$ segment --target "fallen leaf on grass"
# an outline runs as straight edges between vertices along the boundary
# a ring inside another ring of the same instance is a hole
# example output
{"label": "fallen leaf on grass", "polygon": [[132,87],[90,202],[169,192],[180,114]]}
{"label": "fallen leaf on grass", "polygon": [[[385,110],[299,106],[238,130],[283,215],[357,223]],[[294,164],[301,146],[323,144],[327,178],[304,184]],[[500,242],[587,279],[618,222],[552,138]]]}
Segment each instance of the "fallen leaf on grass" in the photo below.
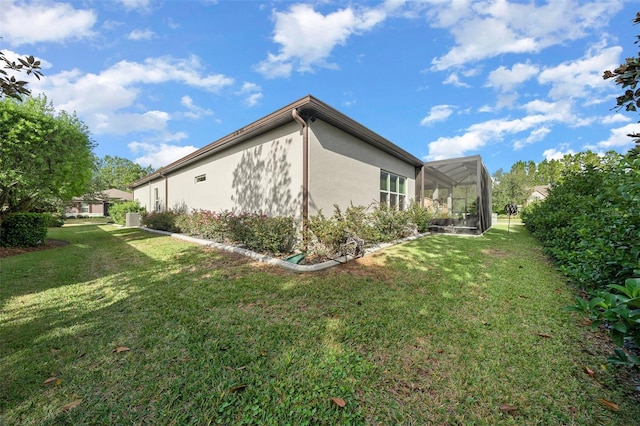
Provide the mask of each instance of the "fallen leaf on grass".
{"label": "fallen leaf on grass", "polygon": [[56,354],[62,351],[59,349],[54,348],[50,348],[50,352],[54,354]]}
{"label": "fallen leaf on grass", "polygon": [[617,404],[602,398],[598,400],[600,402],[608,408],[613,411],[616,412],[619,410],[619,406]]}
{"label": "fallen leaf on grass", "polygon": [[548,334],[544,333],[537,333],[536,332],[537,336],[545,338],[552,338],[552,336]]}
{"label": "fallen leaf on grass", "polygon": [[514,412],[518,410],[518,408],[510,404],[506,403],[502,403],[499,407],[500,411],[507,414],[514,414]]}
{"label": "fallen leaf on grass", "polygon": [[340,398],[332,397],[331,400],[332,402],[338,406],[338,407],[343,408],[346,406],[346,403],[344,399]]}
{"label": "fallen leaf on grass", "polygon": [[127,352],[125,351],[130,351],[130,348],[122,346],[115,348],[112,352],[116,353]]}
{"label": "fallen leaf on grass", "polygon": [[78,406],[82,401],[82,399],[77,399],[62,407],[61,411],[68,411]]}
{"label": "fallen leaf on grass", "polygon": [[587,367],[588,366],[583,366],[583,368],[584,372],[590,376],[590,377],[594,377],[595,375],[594,371]]}
{"label": "fallen leaf on grass", "polygon": [[572,414],[575,414],[579,411],[574,407],[570,407],[568,408],[569,410]]}
{"label": "fallen leaf on grass", "polygon": [[240,385],[234,386],[229,389],[229,393],[233,393],[245,390],[247,386],[246,384],[242,384]]}
{"label": "fallen leaf on grass", "polygon": [[61,383],[60,382],[60,380],[58,377],[54,376],[48,378],[41,384],[47,386],[48,385],[52,383],[58,382],[57,384]]}

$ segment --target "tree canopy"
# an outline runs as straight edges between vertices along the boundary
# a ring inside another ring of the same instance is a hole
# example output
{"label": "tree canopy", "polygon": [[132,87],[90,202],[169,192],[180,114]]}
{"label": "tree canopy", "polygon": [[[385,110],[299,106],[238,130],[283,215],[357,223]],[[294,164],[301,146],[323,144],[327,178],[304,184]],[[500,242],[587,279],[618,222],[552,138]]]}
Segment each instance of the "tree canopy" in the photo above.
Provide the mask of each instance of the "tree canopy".
{"label": "tree canopy", "polygon": [[12,61],[7,58],[4,53],[0,51],[0,99],[7,97],[18,99],[22,99],[22,95],[30,95],[30,90],[26,88],[28,82],[15,79],[15,75],[10,75],[6,70],[12,71],[17,73],[24,72],[28,75],[33,74],[38,80],[43,75],[40,70],[41,63],[32,56],[27,56],[23,58],[18,58],[18,62]]}
{"label": "tree canopy", "polygon": [[83,194],[91,178],[94,159],[92,150],[94,146],[86,126],[77,116],[55,111],[53,106],[44,97],[28,98],[23,102],[8,98],[0,99],[0,207],[0,220],[9,213],[29,211],[34,202],[47,199],[66,200]]}
{"label": "tree canopy", "polygon": [[609,151],[602,155],[589,151],[572,154],[567,154],[561,159],[545,160],[537,164],[533,161],[519,161],[513,164],[509,172],[504,172],[501,168],[493,174],[493,183],[492,208],[494,212],[502,213],[506,204],[524,205],[535,186],[550,186],[562,182],[566,175],[579,172],[588,167],[599,169],[609,169],[618,163],[622,156],[614,151]]}
{"label": "tree canopy", "polygon": [[153,172],[152,166],[144,167],[128,159],[117,156],[110,156],[108,155],[103,158],[96,161],[96,165],[91,185],[94,192],[98,192],[112,188],[120,189],[127,192],[129,186],[137,180]]}
{"label": "tree canopy", "polygon": [[[617,98],[617,109],[623,108],[627,111],[636,112],[640,109],[640,88],[637,88],[640,78],[640,52],[637,57],[626,58],[626,61],[613,71],[608,70],[604,71],[603,78],[606,79],[614,78],[615,83],[625,90],[624,94]],[[633,138],[637,149],[640,149],[640,132],[627,135]],[[640,12],[638,12],[633,22],[636,24],[640,23]],[[638,35],[634,44],[640,44],[640,35]]]}

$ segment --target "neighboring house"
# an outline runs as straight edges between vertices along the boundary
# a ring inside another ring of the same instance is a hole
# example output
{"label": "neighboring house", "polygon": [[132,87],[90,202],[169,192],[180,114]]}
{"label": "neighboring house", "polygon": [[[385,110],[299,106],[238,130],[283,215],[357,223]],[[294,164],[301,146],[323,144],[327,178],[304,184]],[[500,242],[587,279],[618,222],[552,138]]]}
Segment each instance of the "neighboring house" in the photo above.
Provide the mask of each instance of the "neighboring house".
{"label": "neighboring house", "polygon": [[547,198],[548,194],[549,186],[547,185],[543,185],[539,186],[533,186],[531,193],[527,199],[526,204],[528,205],[534,202],[541,201]]}
{"label": "neighboring house", "polygon": [[412,199],[422,203],[425,181],[423,161],[314,97],[308,95],[174,162],[139,180],[132,185],[133,197],[148,211],[185,210],[202,209],[214,211],[230,210],[244,212],[261,212],[271,216],[281,215],[292,216],[300,223],[321,210],[327,215],[332,215],[336,204],[343,210],[352,205],[368,206],[379,203],[404,209]]}
{"label": "neighboring house", "polygon": [[65,214],[67,217],[82,216],[99,217],[104,216],[108,216],[109,205],[115,202],[126,201],[133,201],[133,194],[128,192],[113,188],[94,195],[74,198],[70,204],[65,208]]}
{"label": "neighboring house", "polygon": [[261,212],[271,215],[290,215],[299,219],[315,214],[322,209],[326,214],[332,215],[335,203],[342,208],[352,205],[369,205],[377,201],[402,208],[416,196],[416,177],[422,168],[423,162],[389,141],[315,98],[309,95],[256,121],[141,179],[132,185],[134,198],[149,211],[161,211],[178,207],[216,211],[227,210]]}

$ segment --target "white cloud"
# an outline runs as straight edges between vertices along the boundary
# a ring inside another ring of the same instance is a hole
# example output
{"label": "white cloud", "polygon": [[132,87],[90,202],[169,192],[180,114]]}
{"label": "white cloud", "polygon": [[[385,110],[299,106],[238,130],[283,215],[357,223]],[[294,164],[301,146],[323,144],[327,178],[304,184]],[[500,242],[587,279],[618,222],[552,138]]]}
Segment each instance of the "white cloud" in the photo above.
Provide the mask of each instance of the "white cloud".
{"label": "white cloud", "polygon": [[2,33],[3,41],[13,46],[46,42],[62,42],[87,38],[95,35],[92,29],[97,19],[97,14],[92,10],[76,10],[71,3],[37,2],[18,2],[10,1],[2,1],[2,11],[0,15],[0,26]]}
{"label": "white cloud", "polygon": [[420,125],[424,126],[428,126],[436,122],[445,121],[453,112],[452,106],[448,105],[438,105],[431,108],[429,115],[425,116],[420,122]]}
{"label": "white cloud", "polygon": [[244,96],[244,102],[247,106],[252,107],[258,104],[263,95],[261,91],[261,86],[251,82],[244,82],[240,90],[236,93],[241,96]]}
{"label": "white cloud", "polygon": [[461,136],[449,137],[441,137],[434,141],[428,144],[429,148],[429,154],[426,158],[427,161],[431,161],[464,156],[466,152],[477,150],[486,144],[486,138],[479,131],[470,131]]}
{"label": "white cloud", "polygon": [[623,1],[579,3],[575,1],[552,1],[545,4],[508,2],[504,0],[497,0],[481,2],[459,1],[442,1],[432,0],[428,14],[434,26],[449,30],[454,38],[456,45],[445,54],[432,60],[432,69],[440,71],[508,53],[536,53],[547,47],[583,37],[606,24],[611,16],[621,9]]}
{"label": "white cloud", "polygon": [[551,131],[548,127],[541,127],[535,129],[531,132],[527,138],[518,140],[513,145],[514,150],[518,150],[523,148],[524,146],[538,142],[542,141]]}
{"label": "white cloud", "polygon": [[156,144],[145,142],[132,142],[128,144],[129,149],[135,154],[142,154],[134,160],[137,163],[144,166],[150,165],[154,168],[165,166],[197,150],[198,148],[191,146],[185,146],[173,145],[166,143]]}
{"label": "white cloud", "polygon": [[508,135],[515,135],[522,132],[531,131],[530,135],[517,146],[519,147],[528,140],[534,143],[536,138],[544,137],[549,131],[543,129],[547,123],[562,122],[573,119],[560,107],[558,111],[551,111],[546,114],[534,114],[515,119],[496,119],[474,124],[467,128],[463,135],[451,137],[441,137],[428,144],[429,149],[428,160],[435,160],[463,156],[468,152],[477,150],[489,143],[501,141]]}
{"label": "white cloud", "polygon": [[[58,108],[71,112],[76,110],[93,132],[122,134],[122,128],[155,131],[164,126],[171,117],[158,115],[157,112],[142,113],[128,111],[134,106],[139,109],[145,107],[136,103],[144,85],[175,82],[211,92],[215,92],[234,83],[232,78],[219,74],[203,74],[199,59],[193,56],[187,59],[178,59],[169,57],[149,58],[142,62],[121,61],[97,74],[90,73],[86,74],[76,69],[46,76],[47,78],[33,83],[31,87],[34,94],[45,92]],[[139,119],[139,124],[130,123]]]}
{"label": "white cloud", "polygon": [[268,53],[267,58],[257,65],[256,69],[267,78],[288,77],[293,71],[304,72],[311,72],[315,67],[332,68],[337,68],[337,65],[328,61],[332,51],[337,45],[345,45],[350,36],[364,33],[384,21],[391,12],[402,4],[402,2],[389,1],[378,7],[368,8],[357,8],[349,7],[324,15],[314,9],[312,5],[306,4],[294,4],[287,11],[279,12],[274,12],[275,27],[272,41],[280,45],[278,54]]}
{"label": "white cloud", "polygon": [[154,38],[155,38],[155,34],[152,30],[148,29],[136,29],[127,35],[127,39],[135,41],[144,40],[150,40]]}
{"label": "white cloud", "polygon": [[537,66],[526,63],[517,63],[510,69],[502,66],[490,72],[488,78],[487,85],[493,87],[502,92],[509,92],[511,91],[524,82],[528,80],[537,74],[539,70]]}
{"label": "white cloud", "polygon": [[127,10],[137,10],[141,12],[146,12],[150,10],[150,0],[118,0]]}
{"label": "white cloud", "polygon": [[543,155],[546,160],[560,160],[566,155],[572,155],[576,152],[569,148],[567,144],[562,144],[556,148],[551,148],[544,151]]}
{"label": "white cloud", "polygon": [[144,113],[122,113],[118,114],[110,113],[96,113],[92,122],[93,126],[90,126],[91,131],[97,134],[107,133],[121,135],[133,132],[146,131],[160,131],[165,129],[170,118],[169,114],[163,111],[152,110]]}
{"label": "white cloud", "polygon": [[617,114],[610,116],[609,115],[604,117],[601,122],[602,124],[606,124],[625,123],[631,121],[631,118],[619,113],[615,113]]}
{"label": "white cloud", "polygon": [[589,98],[595,95],[594,90],[603,90],[611,87],[611,83],[602,78],[603,70],[616,68],[619,63],[619,57],[622,52],[622,48],[618,46],[606,48],[597,47],[589,50],[586,55],[576,61],[568,61],[554,67],[547,67],[539,74],[538,83],[552,85],[548,95],[553,99],[582,98]]}
{"label": "white cloud", "polygon": [[619,128],[611,129],[609,138],[603,141],[597,142],[597,147],[601,149],[607,149],[623,148],[627,147],[631,148],[633,144],[633,139],[626,135],[633,133],[640,133],[640,124],[635,123],[631,123]]}
{"label": "white cloud", "polygon": [[214,112],[208,109],[200,107],[194,104],[193,99],[189,96],[186,95],[181,98],[181,103],[188,111],[181,114],[185,117],[192,119],[199,119],[205,116],[209,116],[214,114]]}
{"label": "white cloud", "polygon": [[457,87],[467,87],[465,88],[471,87],[470,85],[460,80],[459,76],[455,73],[451,73],[443,82],[443,84],[449,84],[453,85]]}

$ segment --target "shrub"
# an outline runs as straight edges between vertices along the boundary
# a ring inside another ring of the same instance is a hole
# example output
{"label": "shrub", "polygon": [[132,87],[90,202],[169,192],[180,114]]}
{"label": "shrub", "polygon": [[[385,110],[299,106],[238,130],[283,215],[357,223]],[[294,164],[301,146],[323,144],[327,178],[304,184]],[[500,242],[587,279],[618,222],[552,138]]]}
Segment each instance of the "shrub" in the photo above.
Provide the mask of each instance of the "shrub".
{"label": "shrub", "polygon": [[322,256],[333,256],[339,249],[340,245],[346,241],[349,235],[346,229],[346,223],[336,217],[336,212],[332,218],[325,217],[321,209],[317,214],[309,217],[307,225],[307,234],[306,239],[308,242],[308,250],[313,253]]}
{"label": "shrub", "polygon": [[190,215],[182,214],[175,216],[175,226],[187,234],[213,240],[217,242],[243,244],[249,249],[261,252],[270,252],[276,254],[289,253],[292,249],[296,239],[296,227],[292,217],[269,217],[263,214],[245,213],[237,213],[226,211],[217,213],[206,210],[194,210]]}
{"label": "shrub", "polygon": [[380,242],[388,242],[414,234],[419,229],[426,230],[433,214],[427,209],[412,202],[407,210],[402,211],[382,205],[372,209],[362,206],[351,206],[343,213],[338,206],[334,206],[334,215],[328,219],[321,211],[316,215],[310,217],[308,222],[306,239],[308,246],[308,251],[316,255],[332,257],[341,252],[344,246],[348,240],[363,241],[365,246]]}
{"label": "shrub", "polygon": [[410,225],[410,216],[407,210],[401,211],[388,207],[385,205],[381,205],[372,212],[372,221],[373,227],[377,230],[380,241],[391,241],[406,237],[414,232],[415,228]]}
{"label": "shrub", "polygon": [[147,227],[153,229],[165,231],[175,233],[181,232],[181,230],[176,224],[176,220],[179,215],[171,211],[167,212],[153,212],[144,216],[142,219],[142,224]]}
{"label": "shrub", "polygon": [[138,213],[145,214],[145,209],[140,205],[138,201],[125,201],[127,202],[115,203],[109,207],[109,213],[113,220],[116,224],[125,225],[126,223],[126,213]]}
{"label": "shrub", "polygon": [[56,214],[50,214],[49,220],[48,223],[48,227],[61,227],[64,225],[64,221],[63,216]]}
{"label": "shrub", "polygon": [[[435,216],[435,212],[431,209],[423,206],[419,204],[413,200],[411,200],[406,213],[407,218],[408,222],[416,225],[418,232],[422,233],[428,231],[429,226],[430,222]],[[475,202],[471,205],[475,206]],[[470,207],[470,214],[472,209]]]}
{"label": "shrub", "polygon": [[48,226],[51,216],[49,213],[14,213],[7,216],[0,225],[0,245],[7,247],[33,247],[45,243],[48,230]]}
{"label": "shrub", "polygon": [[244,214],[237,216],[233,216],[232,222],[234,225],[230,227],[232,233],[231,236],[239,242],[245,244],[249,249],[260,252],[270,252],[275,254],[290,253],[295,241],[296,230],[294,221],[292,217],[269,217],[265,215],[257,214]]}
{"label": "shrub", "polygon": [[217,242],[224,242],[228,235],[228,219],[233,213],[226,211],[219,213],[215,213],[208,210],[195,210],[190,214],[182,214],[176,217],[175,225],[187,234],[213,240]]}
{"label": "shrub", "polygon": [[[633,274],[640,274],[640,218],[640,151],[633,149],[617,163],[607,168],[586,168],[578,172],[565,176],[562,182],[552,188],[546,200],[523,212],[523,219],[527,228],[542,242],[546,252],[552,256],[562,271],[575,283],[588,290],[591,300],[587,301],[580,298],[570,310],[583,311],[591,315],[595,325],[605,322],[611,327],[612,340],[620,347],[628,337],[640,345],[640,279]],[[634,365],[635,361],[627,356],[619,349],[610,361],[619,364]]]}

